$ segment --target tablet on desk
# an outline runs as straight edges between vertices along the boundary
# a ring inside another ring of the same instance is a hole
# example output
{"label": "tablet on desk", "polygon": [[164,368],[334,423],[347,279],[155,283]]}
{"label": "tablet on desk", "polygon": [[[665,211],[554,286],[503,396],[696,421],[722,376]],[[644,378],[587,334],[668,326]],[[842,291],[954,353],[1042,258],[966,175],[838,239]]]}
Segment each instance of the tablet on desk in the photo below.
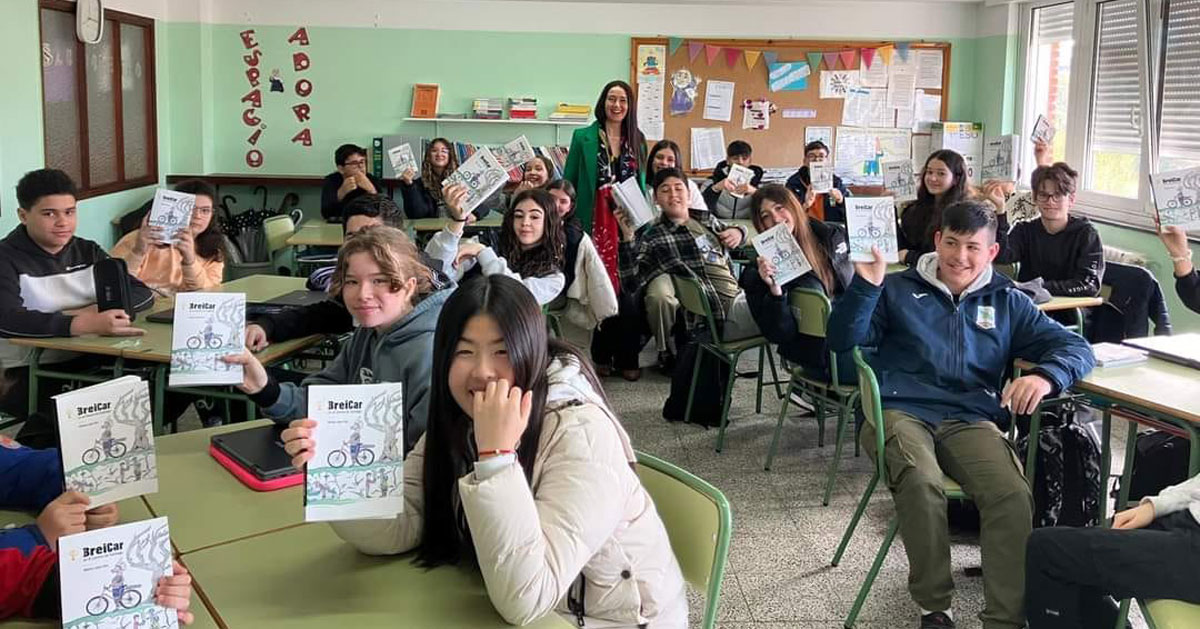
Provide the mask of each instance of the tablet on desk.
{"label": "tablet on desk", "polygon": [[292,466],[290,456],[286,453],[280,436],[284,426],[272,424],[214,435],[211,439],[209,454],[244,484],[257,491],[270,491],[300,484],[304,478],[303,472]]}
{"label": "tablet on desk", "polygon": [[[325,301],[330,298],[329,294],[323,291],[312,291],[304,289],[299,289],[263,302],[246,302],[246,317],[275,314],[289,308],[307,306]],[[147,316],[147,322],[172,324],[174,312],[172,308]]]}

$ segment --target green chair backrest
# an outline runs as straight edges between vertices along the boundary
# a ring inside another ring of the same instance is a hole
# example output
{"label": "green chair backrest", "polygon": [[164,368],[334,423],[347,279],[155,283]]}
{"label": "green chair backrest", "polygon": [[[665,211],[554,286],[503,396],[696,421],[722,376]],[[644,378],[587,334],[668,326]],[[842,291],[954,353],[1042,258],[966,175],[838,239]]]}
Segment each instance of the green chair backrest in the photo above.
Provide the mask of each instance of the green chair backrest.
{"label": "green chair backrest", "polygon": [[885,433],[883,415],[877,379],[872,369],[863,357],[860,349],[856,347],[853,351],[853,358],[857,372],[860,395],[859,396],[862,411],[866,422],[871,424],[875,430],[876,442],[876,468],[881,478],[887,479],[884,454]]}
{"label": "green chair backrest", "polygon": [[672,548],[686,581],[706,594],[706,609],[702,628],[709,629],[715,625],[722,581],[727,561],[732,530],[732,511],[727,499],[717,488],[687,471],[654,456],[639,452],[637,471],[643,485],[655,503],[656,509],[665,526]]}
{"label": "green chair backrest", "polygon": [[828,319],[831,309],[830,301],[823,291],[809,288],[797,288],[789,292],[789,303],[793,316],[797,323],[797,333],[823,338],[826,337]]}
{"label": "green chair backrest", "polygon": [[1200,605],[1174,600],[1161,599],[1148,601],[1142,611],[1153,619],[1153,626],[1157,629],[1189,629],[1200,626]]}
{"label": "green chair backrest", "polygon": [[993,263],[994,270],[1004,275],[1010,279],[1015,280],[1019,271],[1018,263],[1015,262],[1011,263]]}
{"label": "green chair backrest", "polygon": [[279,250],[287,246],[286,240],[295,233],[296,229],[295,224],[290,216],[286,215],[278,215],[264,219],[262,225],[268,252],[269,254]]}
{"label": "green chair backrest", "polygon": [[712,313],[710,304],[704,293],[699,280],[692,275],[684,276],[672,274],[671,276],[677,299],[682,307],[688,312],[705,320],[711,334],[713,343],[719,343],[721,337],[717,328],[715,318]]}

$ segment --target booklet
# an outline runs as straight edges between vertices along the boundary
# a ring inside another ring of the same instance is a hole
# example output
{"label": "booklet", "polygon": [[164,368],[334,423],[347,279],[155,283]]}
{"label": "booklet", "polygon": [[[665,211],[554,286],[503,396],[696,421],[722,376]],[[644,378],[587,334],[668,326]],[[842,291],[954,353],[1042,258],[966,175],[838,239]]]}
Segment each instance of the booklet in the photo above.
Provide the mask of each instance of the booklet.
{"label": "booklet", "polygon": [[1187,230],[1200,229],[1200,167],[1170,171],[1151,175],[1151,181],[1154,203],[1162,226],[1177,226]]}
{"label": "booklet", "polygon": [[808,170],[812,189],[817,193],[829,193],[833,188],[833,180],[834,174],[832,165],[826,160],[811,160],[808,165]]}
{"label": "booklet", "polygon": [[1047,118],[1043,115],[1039,114],[1034,126],[1031,138],[1034,142],[1042,141],[1048,143],[1052,142],[1056,134],[1056,130]]}
{"label": "booklet", "polygon": [[894,197],[846,197],[847,224],[851,253],[851,260],[855,262],[873,262],[872,246],[878,247],[883,254],[886,261],[890,263],[899,262]]}
{"label": "booklet", "polygon": [[470,213],[508,181],[507,169],[503,168],[491,150],[486,147],[480,147],[473,155],[460,165],[458,169],[443,180],[443,187],[458,184],[466,186],[468,193],[461,210],[465,213]]}
{"label": "booklet", "polygon": [[54,396],[57,410],[61,446],[60,450],[66,489],[82,492],[91,498],[91,508],[145,494],[158,492],[156,458],[152,433],[152,418],[148,383],[136,376],[130,375]]}
{"label": "booklet", "polygon": [[768,258],[776,269],[775,281],[781,287],[795,279],[811,271],[812,267],[786,223],[779,223],[771,228],[759,234],[752,239],[752,244],[758,255]]}
{"label": "booklet", "polygon": [[244,350],[245,322],[245,293],[183,292],[175,296],[169,386],[220,385],[239,385],[243,378],[243,366],[225,363],[221,358],[228,355],[240,353]]}
{"label": "booklet", "polygon": [[1114,367],[1144,362],[1148,361],[1148,352],[1133,347],[1107,342],[1092,344],[1093,352],[1097,366],[1104,367]]}
{"label": "booklet", "polygon": [[534,158],[535,154],[532,146],[524,135],[523,135],[497,148],[494,153],[496,158],[500,165],[507,170],[522,166]]}
{"label": "booklet", "polygon": [[412,150],[411,145],[407,143],[403,143],[388,150],[387,152],[395,177],[400,177],[409,170],[413,171],[416,176],[420,176],[420,167]]}
{"label": "booklet", "polygon": [[161,229],[159,242],[168,244],[174,242],[177,233],[190,225],[192,211],[195,205],[195,195],[158,188],[156,191],[149,214],[148,227],[157,227]]}
{"label": "booklet", "polygon": [[313,434],[316,444],[314,456],[306,466],[305,487],[305,522],[394,517],[403,511],[403,423],[404,417],[403,386],[400,382],[356,385],[313,385],[308,387],[308,418],[318,422]]}
{"label": "booklet", "polygon": [[[744,184],[749,184],[752,180],[754,176],[754,172],[749,168],[737,164],[733,164],[729,166],[727,178],[734,187],[739,187]],[[735,192],[730,192],[730,194],[737,198],[744,198],[746,195]]]}
{"label": "booklet", "polygon": [[984,145],[983,156],[982,179],[1017,182],[1018,177],[1018,167],[1019,163],[1016,157],[1019,150],[1020,137],[1016,135],[1006,135],[987,139]]}
{"label": "booklet", "polygon": [[638,185],[636,178],[631,177],[612,186],[613,194],[616,200],[626,211],[636,230],[654,218],[655,214]]}
{"label": "booklet", "polygon": [[178,627],[177,610],[161,607],[155,603],[155,589],[160,578],[173,575],[172,555],[167,517],[160,517],[61,537],[58,551],[61,594],[62,625],[63,629],[120,629],[132,627],[170,629]]}
{"label": "booklet", "polygon": [[917,199],[917,181],[914,175],[913,162],[909,159],[897,159],[899,160],[885,161],[881,162],[880,166],[883,173],[883,188],[892,194],[894,199],[901,202]]}

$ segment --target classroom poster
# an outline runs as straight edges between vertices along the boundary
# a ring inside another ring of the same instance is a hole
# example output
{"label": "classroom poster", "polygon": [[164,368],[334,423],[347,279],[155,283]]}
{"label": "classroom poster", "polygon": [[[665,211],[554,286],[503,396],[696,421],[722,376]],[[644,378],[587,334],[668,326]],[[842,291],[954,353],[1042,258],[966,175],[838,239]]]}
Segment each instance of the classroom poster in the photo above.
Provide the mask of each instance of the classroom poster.
{"label": "classroom poster", "polygon": [[872,246],[878,247],[883,254],[886,261],[893,263],[899,262],[896,228],[895,204],[893,197],[865,197],[851,196],[846,198],[847,224],[851,253],[851,260],[855,262],[873,262]]}
{"label": "classroom poster", "polygon": [[694,108],[699,86],[701,79],[693,75],[691,71],[686,68],[682,68],[673,72],[671,76],[672,94],[669,105],[669,113],[673,116],[685,115],[691,112]]}
{"label": "classroom poster", "polygon": [[844,99],[849,89],[858,85],[858,70],[845,70],[843,71],[822,71],[820,77],[820,84],[819,99]]}
{"label": "classroom poster", "polygon": [[732,117],[735,83],[731,81],[709,80],[705,88],[705,97],[703,113],[703,119],[730,122]]}
{"label": "classroom poster", "polygon": [[181,292],[176,295],[172,328],[172,346],[169,379],[169,386],[235,385],[243,382],[243,366],[224,362],[223,357],[244,352],[245,304],[245,293]]}
{"label": "classroom poster", "polygon": [[1200,229],[1200,168],[1190,168],[1159,173],[1151,176],[1152,191],[1155,205],[1161,226],[1177,226],[1187,230]]}
{"label": "classroom poster", "polygon": [[690,158],[691,168],[695,170],[706,170],[713,169],[724,158],[725,146],[723,128],[719,127],[711,128],[692,127],[691,132],[691,153]]}
{"label": "classroom poster", "polygon": [[876,88],[871,88],[868,100],[869,117],[867,126],[879,128],[894,127],[895,113],[888,103],[889,90]]}
{"label": "classroom poster", "polygon": [[887,89],[887,106],[893,109],[912,109],[915,105],[915,93],[916,75],[911,73],[891,73]]}
{"label": "classroom poster", "polygon": [[942,118],[941,113],[942,98],[940,94],[929,94],[920,89],[915,92],[915,113],[917,130],[927,132],[931,130],[933,123],[940,122]]}
{"label": "classroom poster", "polygon": [[663,117],[664,95],[664,83],[660,81],[652,82],[638,82],[637,89],[637,111],[639,127],[648,140],[656,142],[663,139],[665,132],[665,125]]}
{"label": "classroom poster", "polygon": [[906,129],[872,128],[862,129],[842,126],[837,128],[837,143],[834,162],[835,172],[847,185],[881,185],[883,181],[881,162],[898,159],[908,159],[911,155],[911,133]]}
{"label": "classroom poster", "polygon": [[317,422],[313,437],[316,443],[314,455],[306,466],[304,508],[306,522],[360,519],[393,516],[403,512],[403,429],[404,411],[402,382],[353,385],[313,385],[308,387],[308,417]]}
{"label": "classroom poster", "polygon": [[[152,629],[177,629],[178,623],[177,611],[155,604],[155,588],[161,577],[173,575],[172,555],[167,517],[160,517],[61,537],[58,548],[62,621],[62,629]],[[197,604],[198,600],[193,596],[192,603]]]}
{"label": "classroom poster", "polygon": [[882,55],[876,54],[872,57],[870,65],[867,62],[867,55],[860,56],[860,68],[858,78],[858,85],[865,87],[877,87],[882,88],[887,86],[889,64],[884,60]]}
{"label": "classroom poster", "polygon": [[768,81],[771,92],[788,91],[802,91],[808,89],[808,78],[811,73],[811,68],[806,61],[768,63]]}
{"label": "classroom poster", "polygon": [[822,141],[829,149],[829,151],[833,151],[834,141],[834,136],[833,127],[827,126],[809,126],[805,128],[805,143],[806,145],[814,141]]}
{"label": "classroom poster", "polygon": [[165,244],[173,243],[178,233],[190,225],[192,211],[195,205],[195,195],[158,188],[155,193],[147,222],[148,227],[159,229],[158,242]]}
{"label": "classroom poster", "polygon": [[775,282],[781,287],[813,269],[786,223],[781,222],[752,238],[752,244],[757,253],[770,261],[775,268]]}
{"label": "classroom poster", "polygon": [[916,50],[915,55],[917,70],[916,88],[925,89],[942,89],[943,64],[943,54],[941,50]]}
{"label": "classroom poster", "polygon": [[742,128],[749,130],[768,130],[770,127],[770,115],[776,111],[776,106],[771,102],[764,99],[746,99],[743,103],[743,117]]}
{"label": "classroom poster", "polygon": [[869,126],[872,118],[871,114],[872,100],[871,102],[872,89],[860,87],[851,87],[846,90],[842,112],[841,125],[847,127],[865,127]]}
{"label": "classroom poster", "polygon": [[152,418],[148,383],[136,376],[130,375],[54,396],[59,426],[60,452],[66,489],[89,495],[91,508],[158,491],[156,458],[152,433]]}
{"label": "classroom poster", "polygon": [[662,77],[665,72],[665,63],[667,56],[665,45],[644,44],[638,46],[637,53],[637,83],[647,83],[662,82]]}

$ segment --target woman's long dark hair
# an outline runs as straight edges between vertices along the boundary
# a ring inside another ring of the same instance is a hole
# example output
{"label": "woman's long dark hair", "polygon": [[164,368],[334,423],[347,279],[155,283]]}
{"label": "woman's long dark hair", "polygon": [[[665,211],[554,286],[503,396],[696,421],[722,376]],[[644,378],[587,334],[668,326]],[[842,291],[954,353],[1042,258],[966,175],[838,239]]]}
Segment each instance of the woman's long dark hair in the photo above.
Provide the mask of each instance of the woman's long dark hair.
{"label": "woman's long dark hair", "polygon": [[[926,160],[921,172],[916,201],[905,210],[905,219],[909,213],[913,213],[913,219],[926,226],[925,234],[921,235],[923,242],[932,242],[934,233],[940,228],[942,210],[952,204],[967,199],[971,192],[965,159],[958,153],[948,148],[932,152]],[[936,159],[943,162],[952,174],[953,180],[952,186],[940,195],[935,195],[926,188],[924,174],[931,161]]]}
{"label": "woman's long dark hair", "polygon": [[657,142],[651,149],[647,158],[646,171],[646,181],[653,181],[653,177],[655,173],[653,170],[655,157],[658,153],[665,150],[669,150],[673,152],[675,157],[675,164],[674,168],[682,170],[682,157],[679,145],[673,141],[668,139],[664,139]]}
{"label": "woman's long dark hair", "polygon": [[645,170],[645,164],[641,161],[645,159],[645,139],[637,124],[635,94],[629,84],[621,80],[614,80],[605,85],[600,94],[594,109],[594,113],[600,128],[600,133],[604,133],[607,117],[605,103],[609,91],[614,87],[619,87],[625,92],[627,99],[627,112],[621,124],[622,132],[622,148],[627,147],[638,162],[638,170]]}
{"label": "woman's long dark hair", "polygon": [[[523,277],[543,277],[562,271],[565,252],[565,238],[562,221],[558,215],[554,198],[545,190],[537,188],[523,190],[514,196],[502,220],[497,249],[498,253],[506,258],[511,268]],[[531,198],[543,211],[544,230],[542,238],[538,245],[527,250],[523,250],[515,234],[515,221],[514,212],[518,204]]]}
{"label": "woman's long dark hair", "polygon": [[215,187],[206,182],[194,179],[182,182],[175,187],[175,191],[196,195],[208,196],[214,206],[209,223],[205,230],[194,236],[194,245],[196,255],[206,260],[224,261],[224,251],[223,234],[216,213],[217,194]]}
{"label": "woman's long dark hair", "polygon": [[562,357],[576,362],[594,390],[602,395],[603,390],[587,359],[570,345],[548,337],[546,323],[540,307],[529,291],[518,281],[503,275],[475,276],[461,284],[448,299],[441,310],[435,334],[423,473],[424,521],[417,561],[427,567],[457,563],[463,559],[475,560],[474,548],[458,494],[458,480],[469,472],[477,458],[472,421],[454,399],[449,386],[449,373],[459,341],[468,322],[475,316],[489,315],[500,329],[513,373],[513,386],[532,392],[532,405],[528,424],[519,441],[517,457],[530,484],[542,429],[548,386],[547,370],[553,358]]}

